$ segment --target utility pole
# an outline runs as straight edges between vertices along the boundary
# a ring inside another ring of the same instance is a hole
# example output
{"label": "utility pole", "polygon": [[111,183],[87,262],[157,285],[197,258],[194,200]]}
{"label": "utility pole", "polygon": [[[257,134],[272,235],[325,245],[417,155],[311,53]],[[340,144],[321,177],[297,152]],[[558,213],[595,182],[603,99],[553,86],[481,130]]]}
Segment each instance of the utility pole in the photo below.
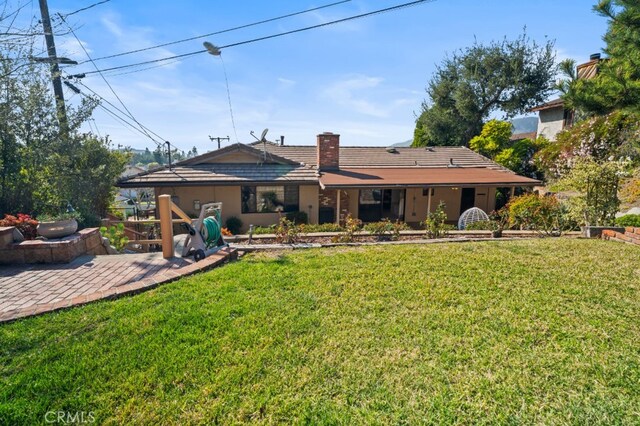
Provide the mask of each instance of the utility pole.
{"label": "utility pole", "polygon": [[169,170],[171,171],[172,170],[171,155],[171,143],[168,141],[166,141],[165,144],[167,145],[168,159]]}
{"label": "utility pole", "polygon": [[50,59],[50,67],[57,110],[61,133],[64,135],[68,135],[68,125],[63,91],[59,66],[58,65],[59,58],[57,56],[52,28],[48,8],[47,0],[39,0],[42,22],[49,59]]}
{"label": "utility pole", "polygon": [[209,138],[212,142],[215,140],[217,140],[218,149],[222,148],[221,147],[221,141],[224,140],[229,141],[230,139],[228,135],[225,139],[225,137],[215,137],[209,136]]}

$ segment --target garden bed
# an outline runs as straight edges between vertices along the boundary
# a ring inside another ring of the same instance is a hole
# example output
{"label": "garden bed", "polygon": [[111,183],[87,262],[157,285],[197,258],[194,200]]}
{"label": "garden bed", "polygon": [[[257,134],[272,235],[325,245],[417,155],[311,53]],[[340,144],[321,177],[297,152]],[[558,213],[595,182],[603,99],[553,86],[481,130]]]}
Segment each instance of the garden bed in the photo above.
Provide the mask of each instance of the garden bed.
{"label": "garden bed", "polygon": [[[343,241],[343,243],[380,243],[397,241],[401,242],[429,240],[424,231],[400,231],[400,236],[394,240],[392,235],[373,235],[367,232],[356,232],[352,241]],[[324,246],[328,246],[335,245],[337,239],[345,233],[335,232],[325,232],[323,233],[316,233],[300,234],[296,241],[299,244],[308,244]],[[276,234],[267,234],[253,235],[249,243],[250,236],[247,234],[225,237],[225,241],[232,244],[253,245],[269,245],[278,244]],[[492,235],[491,231],[449,231],[446,237],[438,240],[452,241],[450,240],[467,240],[492,239]],[[503,238],[538,238],[545,235],[535,231],[529,231],[509,230],[503,232]],[[562,235],[576,237],[580,236],[581,232],[569,232]]]}

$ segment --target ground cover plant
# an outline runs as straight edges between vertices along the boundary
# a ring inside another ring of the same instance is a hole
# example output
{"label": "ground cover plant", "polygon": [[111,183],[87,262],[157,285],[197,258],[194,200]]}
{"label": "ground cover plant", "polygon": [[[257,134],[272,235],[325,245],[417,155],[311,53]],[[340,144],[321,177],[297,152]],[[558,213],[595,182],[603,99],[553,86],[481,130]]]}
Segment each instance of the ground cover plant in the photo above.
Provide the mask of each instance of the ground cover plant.
{"label": "ground cover plant", "polygon": [[134,296],[0,325],[0,424],[43,424],[46,411],[92,412],[97,424],[231,424],[236,423],[391,424],[638,424],[640,419],[640,252],[637,247],[598,240],[581,240],[565,238],[398,246],[351,247],[250,255],[241,261]]}

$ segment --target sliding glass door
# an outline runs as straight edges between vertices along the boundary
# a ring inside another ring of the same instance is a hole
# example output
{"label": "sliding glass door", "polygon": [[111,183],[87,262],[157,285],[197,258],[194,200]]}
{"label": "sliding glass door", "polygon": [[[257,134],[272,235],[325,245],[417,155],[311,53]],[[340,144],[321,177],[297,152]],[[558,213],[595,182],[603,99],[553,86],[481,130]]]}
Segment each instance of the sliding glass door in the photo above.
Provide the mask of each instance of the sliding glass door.
{"label": "sliding glass door", "polygon": [[362,189],[359,193],[359,218],[364,222],[375,222],[387,218],[392,221],[398,220],[403,221],[404,219],[405,189]]}

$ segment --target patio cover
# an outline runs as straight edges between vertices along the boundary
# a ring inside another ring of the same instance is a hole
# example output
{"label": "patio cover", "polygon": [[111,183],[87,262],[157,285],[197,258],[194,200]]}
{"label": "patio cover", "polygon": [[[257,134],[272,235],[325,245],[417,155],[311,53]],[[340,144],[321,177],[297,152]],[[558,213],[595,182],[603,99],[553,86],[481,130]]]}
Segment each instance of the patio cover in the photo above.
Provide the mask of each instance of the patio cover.
{"label": "patio cover", "polygon": [[417,168],[354,168],[323,172],[319,180],[322,188],[327,188],[406,187],[447,186],[532,186],[541,184],[540,181],[518,175],[509,171],[477,167]]}

